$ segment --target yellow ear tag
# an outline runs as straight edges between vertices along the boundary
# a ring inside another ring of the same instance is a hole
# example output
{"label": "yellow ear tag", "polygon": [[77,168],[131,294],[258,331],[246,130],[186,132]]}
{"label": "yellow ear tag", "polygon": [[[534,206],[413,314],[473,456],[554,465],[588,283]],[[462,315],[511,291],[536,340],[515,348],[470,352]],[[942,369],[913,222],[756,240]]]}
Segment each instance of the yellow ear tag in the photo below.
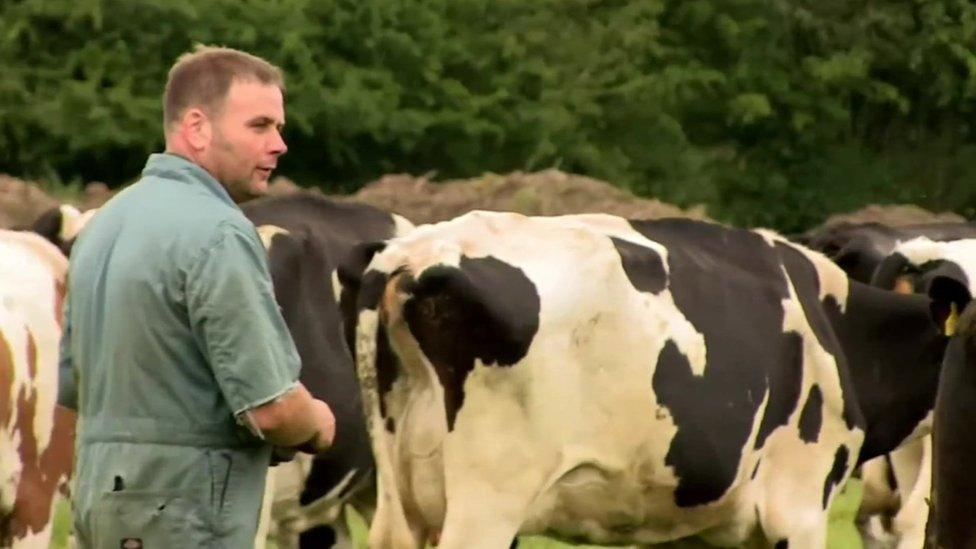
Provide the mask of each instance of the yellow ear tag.
{"label": "yellow ear tag", "polygon": [[945,321],[944,328],[945,335],[948,337],[952,337],[956,331],[958,320],[958,312],[956,303],[952,302],[950,305],[950,314]]}

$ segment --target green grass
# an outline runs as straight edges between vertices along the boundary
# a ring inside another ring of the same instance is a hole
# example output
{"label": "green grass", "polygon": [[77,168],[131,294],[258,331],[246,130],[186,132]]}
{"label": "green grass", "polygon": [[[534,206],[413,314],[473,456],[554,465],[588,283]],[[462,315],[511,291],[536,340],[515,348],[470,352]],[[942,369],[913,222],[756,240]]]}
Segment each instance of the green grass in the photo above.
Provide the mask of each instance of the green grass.
{"label": "green grass", "polygon": [[[862,494],[861,484],[859,480],[851,480],[836,498],[831,508],[827,547],[831,549],[862,549],[862,544],[854,522]],[[53,539],[51,549],[66,549],[68,533],[70,529],[71,519],[68,505],[62,502],[56,510]],[[520,539],[520,549],[578,549],[597,548],[597,546],[567,544],[537,536],[525,536]],[[353,510],[349,510],[346,515],[347,523],[352,533],[356,549],[367,549],[366,544],[367,525],[360,515]],[[271,541],[267,548],[276,549],[276,545]]]}

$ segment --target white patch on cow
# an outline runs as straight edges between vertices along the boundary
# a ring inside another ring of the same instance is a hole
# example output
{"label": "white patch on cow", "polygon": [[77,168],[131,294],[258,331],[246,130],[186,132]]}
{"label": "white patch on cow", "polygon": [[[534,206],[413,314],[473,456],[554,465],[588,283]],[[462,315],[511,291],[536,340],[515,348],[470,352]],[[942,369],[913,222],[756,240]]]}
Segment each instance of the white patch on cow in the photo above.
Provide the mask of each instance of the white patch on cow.
{"label": "white patch on cow", "polygon": [[338,273],[338,269],[333,269],[330,276],[331,286],[336,303],[340,302],[343,287],[339,279]]}
{"label": "white patch on cow", "polygon": [[914,265],[919,266],[930,261],[944,260],[950,261],[958,266],[966,276],[969,282],[969,288],[971,295],[976,289],[976,239],[968,239],[943,242],[932,241],[924,237],[921,237],[897,244],[894,251],[903,255]]}
{"label": "white patch on cow", "polygon": [[548,219],[552,219],[557,223],[569,226],[576,225],[584,226],[597,231],[602,234],[624,240],[637,245],[643,246],[652,250],[660,256],[666,273],[670,273],[670,267],[668,263],[669,256],[667,248],[661,244],[649,239],[634,229],[626,219],[616,216],[605,214],[577,214],[546,218],[538,218],[544,222]]}
{"label": "white patch on cow", "polygon": [[262,243],[266,250],[270,250],[271,244],[274,236],[278,234],[290,234],[288,230],[274,225],[262,225],[255,228],[256,229]]}
{"label": "white patch on cow", "polygon": [[850,283],[846,273],[832,261],[823,254],[792,242],[773,230],[767,229],[756,229],[752,231],[762,236],[771,247],[778,243],[786,245],[800,252],[810,261],[817,272],[819,281],[819,300],[823,301],[828,295],[833,297],[838,304],[841,312],[845,312],[849,291]]}
{"label": "white patch on cow", "polygon": [[414,224],[404,217],[395,213],[391,215],[394,222],[394,237],[398,237],[403,236],[413,231],[416,227]]}

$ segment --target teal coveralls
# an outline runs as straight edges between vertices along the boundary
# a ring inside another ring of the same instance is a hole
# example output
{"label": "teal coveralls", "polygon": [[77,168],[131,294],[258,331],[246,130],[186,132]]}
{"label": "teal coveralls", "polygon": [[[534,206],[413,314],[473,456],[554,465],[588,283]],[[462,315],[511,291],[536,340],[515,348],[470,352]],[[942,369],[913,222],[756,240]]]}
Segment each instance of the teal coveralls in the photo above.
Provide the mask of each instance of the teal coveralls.
{"label": "teal coveralls", "polygon": [[85,228],[72,250],[60,370],[59,403],[80,411],[76,447],[75,528],[81,548],[245,548],[253,545],[271,449],[251,424],[246,411],[275,399],[297,385],[300,361],[275,300],[264,249],[253,225],[233,202],[224,188],[201,167],[174,154],[154,154],[149,158],[141,180],[110,200]]}

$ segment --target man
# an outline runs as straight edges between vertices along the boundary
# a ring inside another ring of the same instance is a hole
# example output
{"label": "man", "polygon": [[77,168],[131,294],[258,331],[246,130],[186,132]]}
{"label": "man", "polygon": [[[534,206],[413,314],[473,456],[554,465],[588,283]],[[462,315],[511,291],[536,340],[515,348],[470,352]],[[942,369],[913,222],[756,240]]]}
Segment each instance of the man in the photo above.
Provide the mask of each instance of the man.
{"label": "man", "polygon": [[314,399],[298,381],[299,357],[275,302],[265,253],[255,229],[235,204],[264,193],[277,160],[287,149],[281,135],[284,119],[282,76],[277,68],[254,56],[226,48],[200,47],[178,59],[170,71],[164,95],[165,153],[150,156],[140,181],[107,202],[79,237],[72,252],[62,348],[60,403],[79,410],[76,474],[75,527],[81,548],[247,547],[253,543],[272,446],[299,448],[312,453],[326,451],[334,436],[334,418],[326,403]]}

